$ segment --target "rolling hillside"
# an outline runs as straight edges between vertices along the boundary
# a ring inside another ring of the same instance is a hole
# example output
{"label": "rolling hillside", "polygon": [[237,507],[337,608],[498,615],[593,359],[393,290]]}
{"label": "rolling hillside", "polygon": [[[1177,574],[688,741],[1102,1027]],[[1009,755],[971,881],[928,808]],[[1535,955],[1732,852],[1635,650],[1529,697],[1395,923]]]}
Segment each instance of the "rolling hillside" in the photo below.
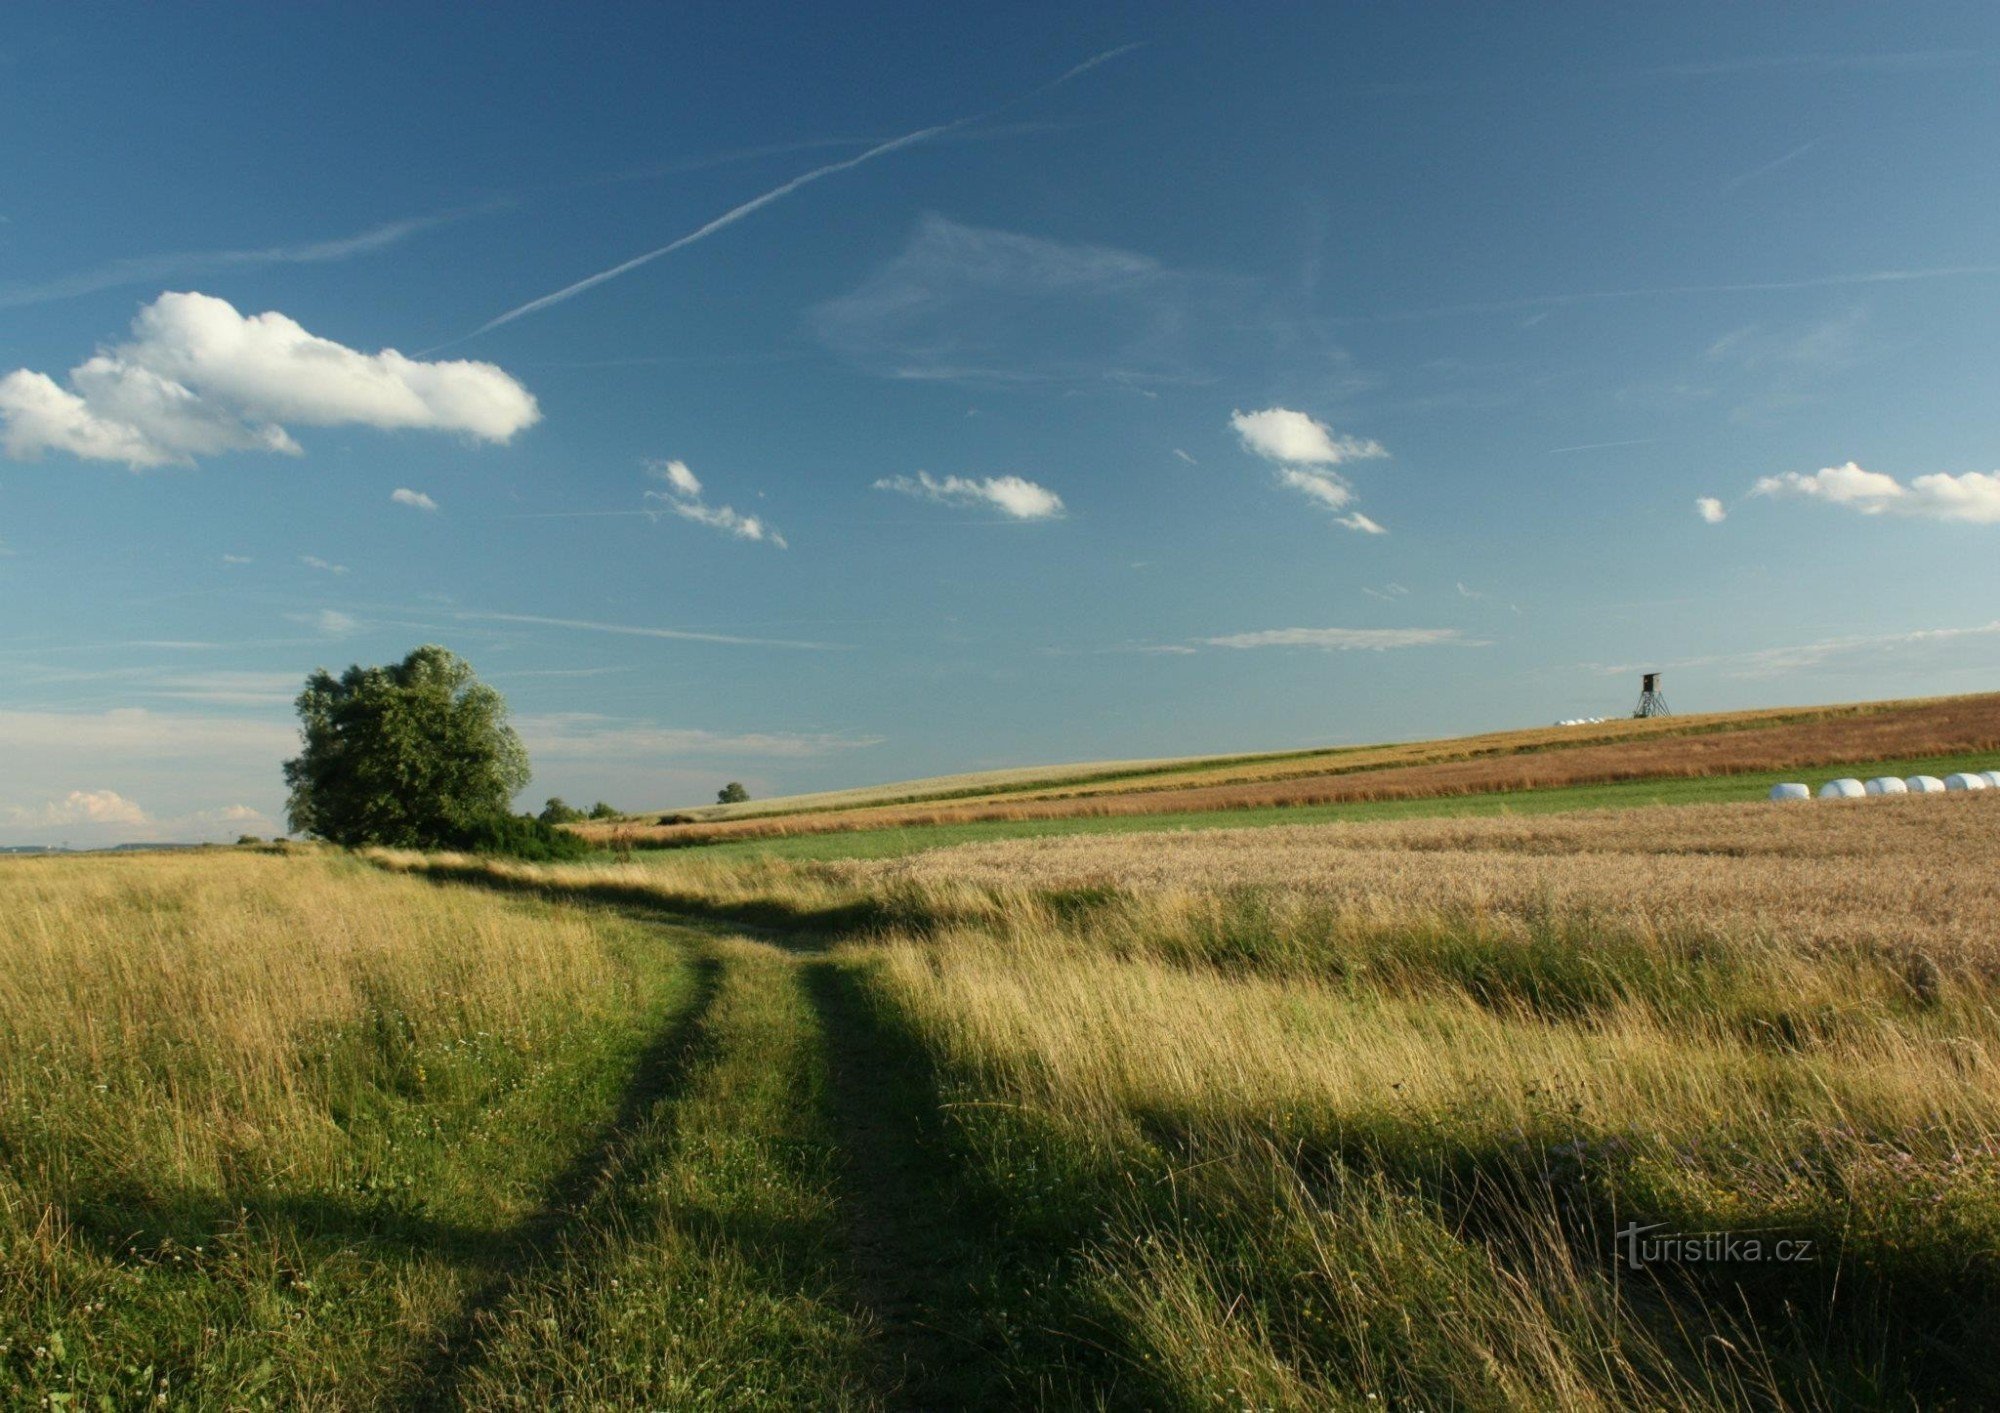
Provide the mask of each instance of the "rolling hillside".
{"label": "rolling hillside", "polygon": [[1682,780],[1866,762],[1942,757],[2000,749],[2000,693],[1973,696],[1723,713],[1533,729],[1437,740],[1299,752],[1085,764],[933,778],[861,789],[644,815],[579,828],[604,843],[672,847],[810,834],[992,822],[1176,814],[1495,794],[1646,780]]}

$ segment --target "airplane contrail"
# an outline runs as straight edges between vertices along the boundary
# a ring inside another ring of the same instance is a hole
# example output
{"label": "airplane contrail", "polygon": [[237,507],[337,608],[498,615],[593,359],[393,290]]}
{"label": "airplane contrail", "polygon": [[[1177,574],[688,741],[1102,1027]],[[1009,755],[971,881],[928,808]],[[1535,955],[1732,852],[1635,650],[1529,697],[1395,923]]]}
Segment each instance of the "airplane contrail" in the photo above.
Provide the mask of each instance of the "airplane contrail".
{"label": "airplane contrail", "polygon": [[1043,86],[982,112],[945,123],[922,128],[879,144],[857,155],[817,167],[735,207],[676,240],[504,312],[465,336],[474,337],[565,300],[710,236],[811,183],[995,115],[1029,97],[1044,93],[1143,45],[1144,40],[1109,49],[1077,65]]}

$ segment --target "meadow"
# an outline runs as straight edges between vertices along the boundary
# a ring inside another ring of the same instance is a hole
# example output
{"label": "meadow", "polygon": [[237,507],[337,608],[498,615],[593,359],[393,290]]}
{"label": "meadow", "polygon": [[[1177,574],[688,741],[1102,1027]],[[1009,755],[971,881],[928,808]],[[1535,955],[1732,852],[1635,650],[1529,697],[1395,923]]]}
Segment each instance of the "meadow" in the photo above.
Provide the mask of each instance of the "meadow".
{"label": "meadow", "polygon": [[[1980,1408],[2000,1399],[1987,1349],[2000,1323],[2000,973],[1999,797],[1971,795],[1775,806],[1757,803],[994,841],[892,857],[813,861],[688,849],[566,867],[308,849],[0,863],[0,1398],[15,1406],[801,1408]],[[1737,1245],[1634,1253],[1629,1227]]]}

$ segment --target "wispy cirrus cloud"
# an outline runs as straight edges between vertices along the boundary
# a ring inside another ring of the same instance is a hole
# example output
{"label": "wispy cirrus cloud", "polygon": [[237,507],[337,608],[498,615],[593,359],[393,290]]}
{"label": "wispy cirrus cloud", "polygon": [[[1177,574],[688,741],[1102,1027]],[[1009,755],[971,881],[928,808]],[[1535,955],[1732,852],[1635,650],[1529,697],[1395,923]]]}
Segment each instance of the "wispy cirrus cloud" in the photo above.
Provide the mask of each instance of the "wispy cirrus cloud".
{"label": "wispy cirrus cloud", "polygon": [[1301,369],[1329,373],[1349,360],[1316,323],[1300,314],[1296,298],[1251,278],[1178,268],[1134,250],[964,224],[934,212],[921,216],[903,246],[850,291],[814,307],[806,322],[825,348],[859,370],[884,378],[1004,387],[1064,386],[1080,391],[1108,388],[1139,392],[1213,381],[1220,370],[1269,369],[1271,377],[1298,377]]}
{"label": "wispy cirrus cloud", "polygon": [[871,487],[944,504],[994,508],[1007,518],[1024,521],[1058,519],[1066,513],[1061,496],[1043,486],[1015,475],[984,478],[969,478],[952,475],[936,478],[920,470],[915,477],[901,476],[879,479]]}
{"label": "wispy cirrus cloud", "polygon": [[1053,80],[1017,98],[980,113],[917,129],[878,143],[853,156],[820,165],[734,207],[679,238],[506,311],[474,330],[473,335],[481,334],[564,301],[706,239],[807,186],[904,149],[950,134],[993,116],[1017,103],[1066,83],[1119,56],[1141,46],[1135,43],[1108,49],[1081,62]]}
{"label": "wispy cirrus cloud", "polygon": [[1697,78],[1781,72],[1816,74],[1848,72],[1915,73],[1992,65],[1995,56],[1986,51],[1958,48],[1939,48],[1922,50],[1858,52],[1805,52],[1786,54],[1750,55],[1687,61],[1658,66],[1648,72],[1658,76]]}
{"label": "wispy cirrus cloud", "polygon": [[1979,643],[2000,643],[2000,620],[1978,625],[1922,629],[1879,634],[1833,636],[1802,643],[1644,663],[1591,665],[1603,675],[1622,676],[1658,669],[1710,669],[1730,678],[1759,679],[1847,663],[1865,664],[1878,671],[1883,656],[1917,656],[1959,651]]}
{"label": "wispy cirrus cloud", "polygon": [[1724,194],[1734,191],[1786,166],[1811,152],[1820,145],[1820,139],[1814,139],[1791,149],[1780,156],[1739,174],[1725,182],[1720,189]]}
{"label": "wispy cirrus cloud", "polygon": [[534,759],[557,761],[642,761],[689,756],[725,756],[798,759],[869,748],[881,743],[882,737],[825,732],[718,732],[695,728],[669,727],[648,722],[588,713],[555,713],[516,716],[515,724]]}
{"label": "wispy cirrus cloud", "polygon": [[815,651],[842,651],[843,645],[827,642],[775,639],[539,615],[469,611],[456,611],[451,616],[459,621],[512,624],[664,640],[740,646],[769,647]]}
{"label": "wispy cirrus cloud", "polygon": [[0,308],[17,307],[77,297],[107,289],[131,285],[160,284],[215,272],[271,265],[308,264],[336,262],[389,249],[418,234],[471,213],[459,212],[386,222],[347,236],[312,242],[241,249],[172,252],[124,258],[86,270],[38,281],[0,285]]}
{"label": "wispy cirrus cloud", "polygon": [[1271,629],[1199,639],[1206,646],[1238,650],[1293,647],[1335,651],[1374,651],[1437,646],[1470,647],[1490,646],[1487,642],[1466,637],[1458,628],[1361,628],[1329,627]]}

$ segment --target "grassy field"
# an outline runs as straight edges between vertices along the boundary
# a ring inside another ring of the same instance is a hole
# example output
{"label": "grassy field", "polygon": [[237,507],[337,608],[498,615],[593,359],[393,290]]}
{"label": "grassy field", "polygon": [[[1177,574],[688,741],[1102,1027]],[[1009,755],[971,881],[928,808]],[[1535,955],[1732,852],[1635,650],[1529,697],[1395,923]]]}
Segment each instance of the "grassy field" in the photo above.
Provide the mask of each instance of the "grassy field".
{"label": "grassy field", "polygon": [[[439,856],[253,852],[0,862],[0,1402],[10,1406],[617,1408],[1981,1408],[2000,1399],[1987,1351],[2000,1328],[1999,799],[1972,795],[1779,807],[1760,804],[1002,841],[905,857],[818,862],[676,850],[627,863],[541,868]],[[1662,1235],[1721,1234],[1733,1253],[1657,1247]],[[1631,1266],[1634,1221],[1656,1242]]]}
{"label": "grassy field", "polygon": [[1875,762],[1984,760],[2000,751],[2000,695],[1627,721],[1265,757],[1227,757],[1195,762],[1133,763],[1123,773],[1109,766],[1073,767],[1073,778],[1027,771],[1006,788],[956,785],[969,777],[782,801],[763,802],[577,826],[580,833],[607,846],[683,847],[850,832],[1147,816],[1189,816],[1221,812],[1512,795],[1622,783],[1686,784],[1693,790],[1719,790],[1725,777],[1773,779],[1794,771]]}

